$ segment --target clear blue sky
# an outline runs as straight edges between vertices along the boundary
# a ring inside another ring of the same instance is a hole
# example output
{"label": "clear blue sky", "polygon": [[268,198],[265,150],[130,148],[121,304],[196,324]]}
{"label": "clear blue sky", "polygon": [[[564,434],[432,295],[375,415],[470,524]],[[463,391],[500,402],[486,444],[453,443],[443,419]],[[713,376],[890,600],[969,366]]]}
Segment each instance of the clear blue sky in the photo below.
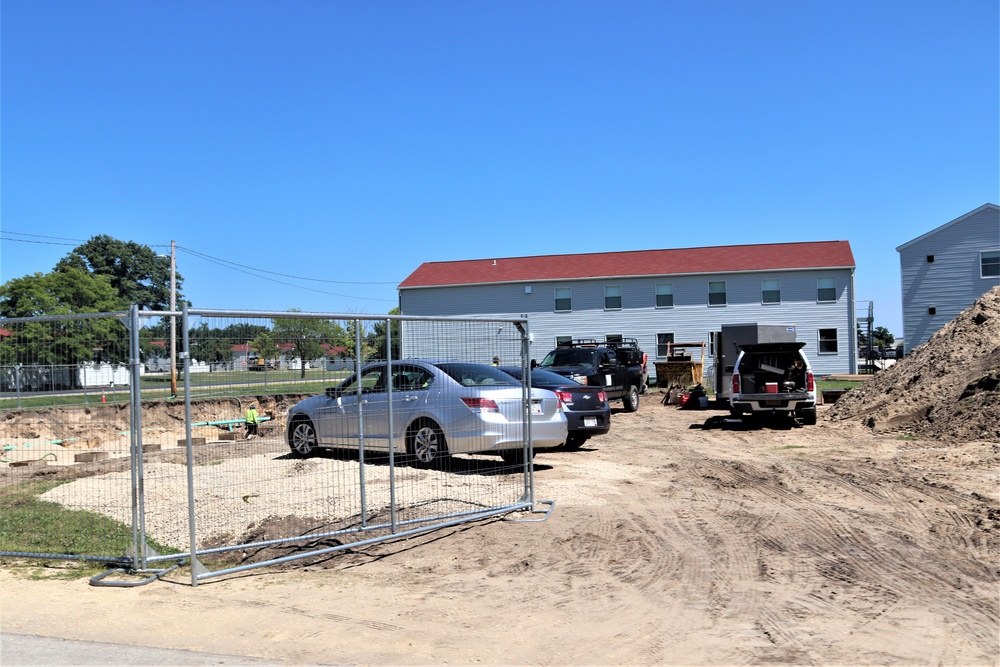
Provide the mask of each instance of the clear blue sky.
{"label": "clear blue sky", "polygon": [[396,285],[424,261],[790,241],[849,240],[856,256],[858,299],[875,301],[876,323],[902,336],[897,246],[987,202],[1000,203],[1000,20],[997,0],[836,2],[772,1],[541,2],[125,1],[4,0],[2,7],[2,171],[0,281],[50,269],[75,246],[99,233],[152,246],[164,253],[175,239],[185,295],[198,307],[384,313],[396,305]]}

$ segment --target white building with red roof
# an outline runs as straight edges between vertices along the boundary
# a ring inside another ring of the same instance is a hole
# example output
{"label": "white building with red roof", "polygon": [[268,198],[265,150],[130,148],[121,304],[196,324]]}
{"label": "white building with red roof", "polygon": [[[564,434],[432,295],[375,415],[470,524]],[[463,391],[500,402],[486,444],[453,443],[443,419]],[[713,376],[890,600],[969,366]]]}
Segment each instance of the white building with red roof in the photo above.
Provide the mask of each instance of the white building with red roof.
{"label": "white building with red roof", "polygon": [[[527,317],[529,324],[532,357],[539,360],[559,343],[572,338],[635,338],[653,361],[665,358],[668,342],[704,341],[712,353],[715,333],[725,324],[752,323],[796,326],[797,339],[806,343],[805,350],[817,375],[856,372],[855,260],[848,241],[820,241],[633,251],[495,258],[423,263],[399,285],[400,311],[409,316],[454,316]],[[711,362],[706,360],[706,374],[711,372]]]}

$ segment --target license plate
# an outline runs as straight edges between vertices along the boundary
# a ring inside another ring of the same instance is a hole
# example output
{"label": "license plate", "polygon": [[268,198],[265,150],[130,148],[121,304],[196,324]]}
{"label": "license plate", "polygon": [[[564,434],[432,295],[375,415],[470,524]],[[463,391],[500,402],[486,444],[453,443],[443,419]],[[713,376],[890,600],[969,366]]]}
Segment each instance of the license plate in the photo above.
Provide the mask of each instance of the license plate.
{"label": "license plate", "polygon": [[783,402],[779,400],[765,400],[762,404],[766,407],[781,407]]}
{"label": "license plate", "polygon": [[542,405],[541,400],[537,401],[532,401],[531,410],[532,415],[539,415],[543,414]]}
{"label": "license plate", "polygon": [[584,417],[583,421],[584,427],[596,427],[598,424],[597,418],[593,417]]}

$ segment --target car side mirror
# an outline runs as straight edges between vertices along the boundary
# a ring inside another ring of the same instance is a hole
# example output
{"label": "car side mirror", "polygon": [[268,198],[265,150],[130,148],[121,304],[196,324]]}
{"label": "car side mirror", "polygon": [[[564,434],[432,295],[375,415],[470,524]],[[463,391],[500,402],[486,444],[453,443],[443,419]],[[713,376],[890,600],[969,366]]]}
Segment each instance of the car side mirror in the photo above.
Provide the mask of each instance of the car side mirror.
{"label": "car side mirror", "polygon": [[338,387],[327,387],[325,390],[325,394],[328,398],[333,399],[339,398],[341,393]]}

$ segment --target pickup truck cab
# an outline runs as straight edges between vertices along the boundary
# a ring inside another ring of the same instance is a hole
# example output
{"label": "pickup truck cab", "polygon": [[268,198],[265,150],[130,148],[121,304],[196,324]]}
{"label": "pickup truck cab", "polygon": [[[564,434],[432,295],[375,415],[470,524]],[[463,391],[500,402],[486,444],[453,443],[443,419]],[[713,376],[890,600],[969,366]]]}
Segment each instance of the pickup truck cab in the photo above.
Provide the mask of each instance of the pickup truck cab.
{"label": "pickup truck cab", "polygon": [[802,350],[805,342],[772,342],[742,345],[734,366],[730,390],[730,411],[733,416],[742,419],[759,415],[784,415],[801,420],[804,425],[814,425],[816,421],[816,392],[815,379],[808,360]]}
{"label": "pickup truck cab", "polygon": [[621,400],[626,412],[634,412],[638,409],[639,395],[645,391],[647,375],[645,357],[634,339],[625,339],[620,342],[600,342],[590,339],[576,339],[549,352],[537,366],[571,379],[579,383],[604,390],[609,401]]}

